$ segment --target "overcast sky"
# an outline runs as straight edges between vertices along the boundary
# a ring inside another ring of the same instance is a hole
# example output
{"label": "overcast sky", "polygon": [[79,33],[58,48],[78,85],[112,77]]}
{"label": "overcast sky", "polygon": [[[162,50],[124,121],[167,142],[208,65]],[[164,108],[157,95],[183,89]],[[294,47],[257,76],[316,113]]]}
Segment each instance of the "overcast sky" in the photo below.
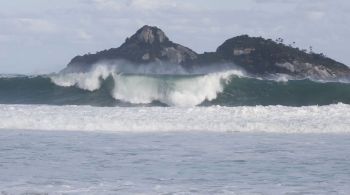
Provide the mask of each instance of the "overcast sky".
{"label": "overcast sky", "polygon": [[201,0],[0,0],[0,73],[40,74],[58,71],[66,66],[70,59],[79,54],[92,53],[101,50],[119,46],[127,37],[132,35],[139,28],[146,24],[161,27],[171,40],[189,47],[200,53],[204,51],[213,51],[226,39],[242,34],[248,34],[252,36],[261,36],[274,39],[281,37],[288,43],[296,42],[297,47],[306,48],[312,45],[316,52],[322,52],[329,56],[350,66],[349,48],[350,44],[350,0]]}

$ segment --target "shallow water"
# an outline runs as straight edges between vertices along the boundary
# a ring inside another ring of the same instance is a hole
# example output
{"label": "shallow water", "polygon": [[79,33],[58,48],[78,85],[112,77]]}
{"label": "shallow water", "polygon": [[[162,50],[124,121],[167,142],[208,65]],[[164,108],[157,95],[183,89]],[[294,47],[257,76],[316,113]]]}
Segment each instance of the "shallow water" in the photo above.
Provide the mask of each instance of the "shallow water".
{"label": "shallow water", "polygon": [[55,131],[0,130],[0,194],[157,194],[350,194],[350,134],[298,134],[252,133],[195,132],[170,132],[126,133]]}

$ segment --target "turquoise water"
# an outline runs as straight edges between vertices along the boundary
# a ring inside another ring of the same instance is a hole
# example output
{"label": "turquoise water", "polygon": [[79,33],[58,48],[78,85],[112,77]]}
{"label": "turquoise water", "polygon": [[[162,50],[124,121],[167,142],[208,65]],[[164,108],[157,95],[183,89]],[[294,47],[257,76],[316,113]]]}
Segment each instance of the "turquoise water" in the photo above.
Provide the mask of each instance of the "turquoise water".
{"label": "turquoise water", "polygon": [[295,134],[261,133],[225,133],[203,132],[163,132],[135,133],[127,132],[123,133],[56,131],[0,130],[0,193],[5,194],[270,194],[350,194],[350,134]]}

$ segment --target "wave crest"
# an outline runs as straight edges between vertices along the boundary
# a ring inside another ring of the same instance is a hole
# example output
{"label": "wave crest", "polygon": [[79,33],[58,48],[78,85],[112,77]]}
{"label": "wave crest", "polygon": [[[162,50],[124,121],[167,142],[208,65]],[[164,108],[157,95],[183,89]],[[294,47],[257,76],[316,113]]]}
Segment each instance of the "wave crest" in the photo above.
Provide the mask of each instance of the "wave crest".
{"label": "wave crest", "polygon": [[[165,72],[154,74],[141,74],[138,68],[135,75],[130,71],[126,73],[121,72],[118,66],[97,65],[88,72],[64,72],[51,76],[51,81],[57,85],[65,87],[75,86],[84,90],[93,91],[100,89],[104,80],[109,78],[113,78],[113,88],[110,92],[115,99],[135,104],[147,104],[156,101],[172,106],[193,106],[198,105],[207,100],[210,101],[216,99],[218,94],[223,92],[225,86],[233,76],[243,77],[246,74],[242,71],[232,69],[219,72],[213,72],[205,74],[197,74],[181,72],[181,74],[173,75],[169,75]],[[143,71],[148,73],[143,66]],[[204,73],[203,71],[199,73]]]}

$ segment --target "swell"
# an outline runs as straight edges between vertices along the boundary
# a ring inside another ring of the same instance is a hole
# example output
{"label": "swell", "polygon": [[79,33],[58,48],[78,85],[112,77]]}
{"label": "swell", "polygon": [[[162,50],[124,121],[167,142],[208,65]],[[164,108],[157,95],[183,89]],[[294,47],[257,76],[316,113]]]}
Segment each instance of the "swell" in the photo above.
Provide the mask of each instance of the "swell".
{"label": "swell", "polygon": [[116,104],[116,100],[113,99],[109,94],[108,89],[108,85],[109,81],[107,79],[103,86],[99,90],[92,92],[88,91],[75,87],[65,87],[59,86],[54,84],[48,76],[40,76],[30,77],[23,76],[19,77],[14,77],[0,78],[0,104],[38,104],[61,105],[83,105],[106,106],[112,106]]}
{"label": "swell", "polygon": [[[26,76],[6,77],[0,77],[0,104],[39,104],[64,105],[120,106],[196,106],[194,105],[207,106],[217,105],[224,106],[235,106],[276,105],[293,106],[326,105],[337,103],[341,103],[350,104],[350,84],[337,82],[318,82],[310,80],[289,80],[285,82],[279,82],[272,80],[265,80],[245,77],[236,72],[230,72],[214,73],[203,75],[144,75],[122,74],[97,74],[94,78],[91,74],[79,76],[75,74],[63,77],[41,76],[30,77]],[[62,79],[61,84],[58,79]]]}
{"label": "swell", "polygon": [[339,103],[350,104],[350,84],[338,82],[320,82],[307,79],[301,80],[289,80],[285,82],[277,82],[273,80],[262,80],[251,78],[233,78],[222,93],[218,97],[218,98],[210,102],[206,102],[203,104],[210,105],[241,106],[250,106],[261,105],[265,106],[270,105],[298,106],[321,105],[327,105]]}

